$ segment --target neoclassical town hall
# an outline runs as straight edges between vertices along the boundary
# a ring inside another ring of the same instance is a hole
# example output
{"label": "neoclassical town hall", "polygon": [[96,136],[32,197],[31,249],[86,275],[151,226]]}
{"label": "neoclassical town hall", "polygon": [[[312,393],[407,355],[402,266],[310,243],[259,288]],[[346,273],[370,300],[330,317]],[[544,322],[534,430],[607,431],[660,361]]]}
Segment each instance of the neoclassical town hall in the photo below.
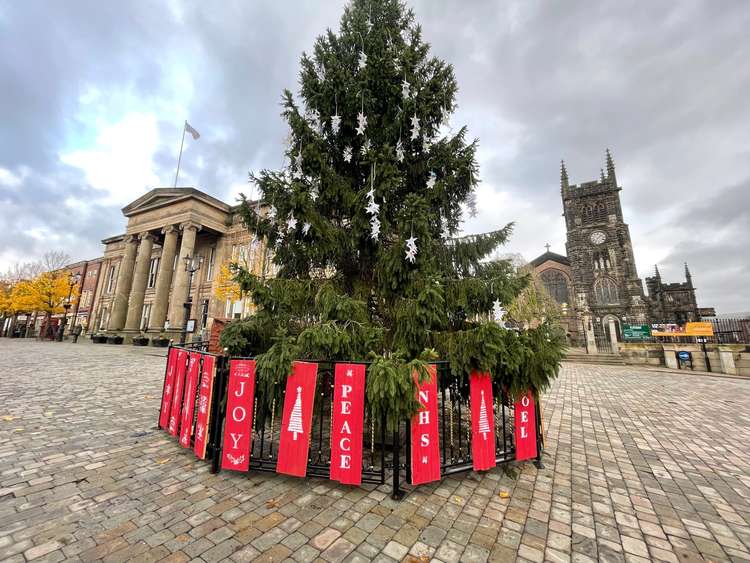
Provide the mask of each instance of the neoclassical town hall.
{"label": "neoclassical town hall", "polygon": [[614,162],[608,149],[606,155],[606,172],[602,169],[600,179],[575,185],[570,184],[565,164],[561,162],[561,193],[567,237],[565,256],[548,251],[531,261],[532,266],[549,293],[562,306],[571,343],[585,345],[591,351],[604,347],[609,351],[611,342],[621,338],[621,323],[667,322],[680,324],[716,314],[712,308],[698,308],[691,273],[685,263],[685,282],[664,283],[656,266],[654,276],[645,278],[649,295],[645,295],[642,281],[638,276],[628,224],[624,221]]}

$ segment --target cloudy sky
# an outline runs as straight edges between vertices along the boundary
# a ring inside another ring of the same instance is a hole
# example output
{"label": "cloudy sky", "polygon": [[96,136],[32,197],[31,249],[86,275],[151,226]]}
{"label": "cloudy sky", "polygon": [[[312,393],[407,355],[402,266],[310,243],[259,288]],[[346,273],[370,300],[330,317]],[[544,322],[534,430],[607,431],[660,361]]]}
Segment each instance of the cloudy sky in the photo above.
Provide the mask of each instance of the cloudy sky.
{"label": "cloudy sky", "polygon": [[[597,179],[607,146],[614,152],[626,220],[630,225],[640,277],[648,276],[657,262],[665,279],[681,281],[684,261],[690,264],[701,304],[726,312],[750,310],[750,20],[750,3],[745,0],[658,2],[612,0],[593,2],[411,0],[433,52],[453,64],[460,88],[454,125],[465,123],[480,142],[481,188],[478,195],[480,214],[466,224],[466,232],[481,232],[515,220],[518,227],[508,249],[532,260],[550,242],[554,251],[565,253],[559,189],[559,161],[565,159],[572,184]],[[193,2],[0,0],[0,272],[16,261],[30,260],[50,249],[65,249],[76,260],[101,255],[100,239],[125,230],[120,208],[152,188],[173,183],[183,119],[188,119],[203,137],[186,141],[180,184],[195,186],[228,202],[245,190],[248,170],[281,166],[285,126],[278,114],[282,88],[296,89],[299,56],[327,26],[337,30],[344,2],[322,0]]]}

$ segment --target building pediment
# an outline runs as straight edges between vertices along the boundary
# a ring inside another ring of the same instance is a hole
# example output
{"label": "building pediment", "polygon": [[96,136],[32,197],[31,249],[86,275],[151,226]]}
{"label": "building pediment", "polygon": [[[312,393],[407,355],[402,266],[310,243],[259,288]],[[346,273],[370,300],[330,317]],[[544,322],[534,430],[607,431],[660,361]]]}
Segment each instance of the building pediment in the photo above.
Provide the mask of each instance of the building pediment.
{"label": "building pediment", "polygon": [[226,213],[230,212],[231,208],[229,205],[201,191],[191,187],[181,187],[177,188],[155,188],[129,204],[122,209],[123,214],[128,217],[141,213],[166,206],[170,206],[182,202],[190,200],[196,200]]}

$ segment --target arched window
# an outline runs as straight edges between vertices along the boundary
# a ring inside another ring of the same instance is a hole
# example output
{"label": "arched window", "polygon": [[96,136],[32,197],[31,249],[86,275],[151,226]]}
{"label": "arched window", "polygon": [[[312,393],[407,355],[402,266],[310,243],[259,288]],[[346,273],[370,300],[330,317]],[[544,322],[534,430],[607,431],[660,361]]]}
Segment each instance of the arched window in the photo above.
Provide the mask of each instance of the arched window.
{"label": "arched window", "polygon": [[605,202],[601,202],[596,205],[594,214],[594,218],[598,221],[602,221],[606,219],[607,215],[607,208]]}
{"label": "arched window", "polygon": [[539,275],[545,288],[552,298],[559,304],[570,303],[569,296],[568,286],[566,278],[559,270],[553,269],[549,269],[544,271]]}
{"label": "arched window", "polygon": [[618,302],[618,293],[616,283],[610,278],[606,277],[597,280],[594,287],[595,299],[598,304],[614,304]]}
{"label": "arched window", "polygon": [[585,223],[586,222],[591,222],[593,219],[593,215],[594,209],[590,206],[585,206],[583,210],[583,215]]}

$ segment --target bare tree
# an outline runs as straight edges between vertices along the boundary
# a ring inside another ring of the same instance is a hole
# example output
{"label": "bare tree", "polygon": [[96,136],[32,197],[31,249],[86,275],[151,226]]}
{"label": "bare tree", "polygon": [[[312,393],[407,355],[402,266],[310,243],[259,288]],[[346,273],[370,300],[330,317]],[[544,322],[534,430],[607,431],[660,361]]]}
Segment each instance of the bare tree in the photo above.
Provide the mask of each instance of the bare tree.
{"label": "bare tree", "polygon": [[60,270],[70,263],[70,256],[63,251],[57,250],[52,250],[44,253],[40,261],[44,271],[49,272]]}

